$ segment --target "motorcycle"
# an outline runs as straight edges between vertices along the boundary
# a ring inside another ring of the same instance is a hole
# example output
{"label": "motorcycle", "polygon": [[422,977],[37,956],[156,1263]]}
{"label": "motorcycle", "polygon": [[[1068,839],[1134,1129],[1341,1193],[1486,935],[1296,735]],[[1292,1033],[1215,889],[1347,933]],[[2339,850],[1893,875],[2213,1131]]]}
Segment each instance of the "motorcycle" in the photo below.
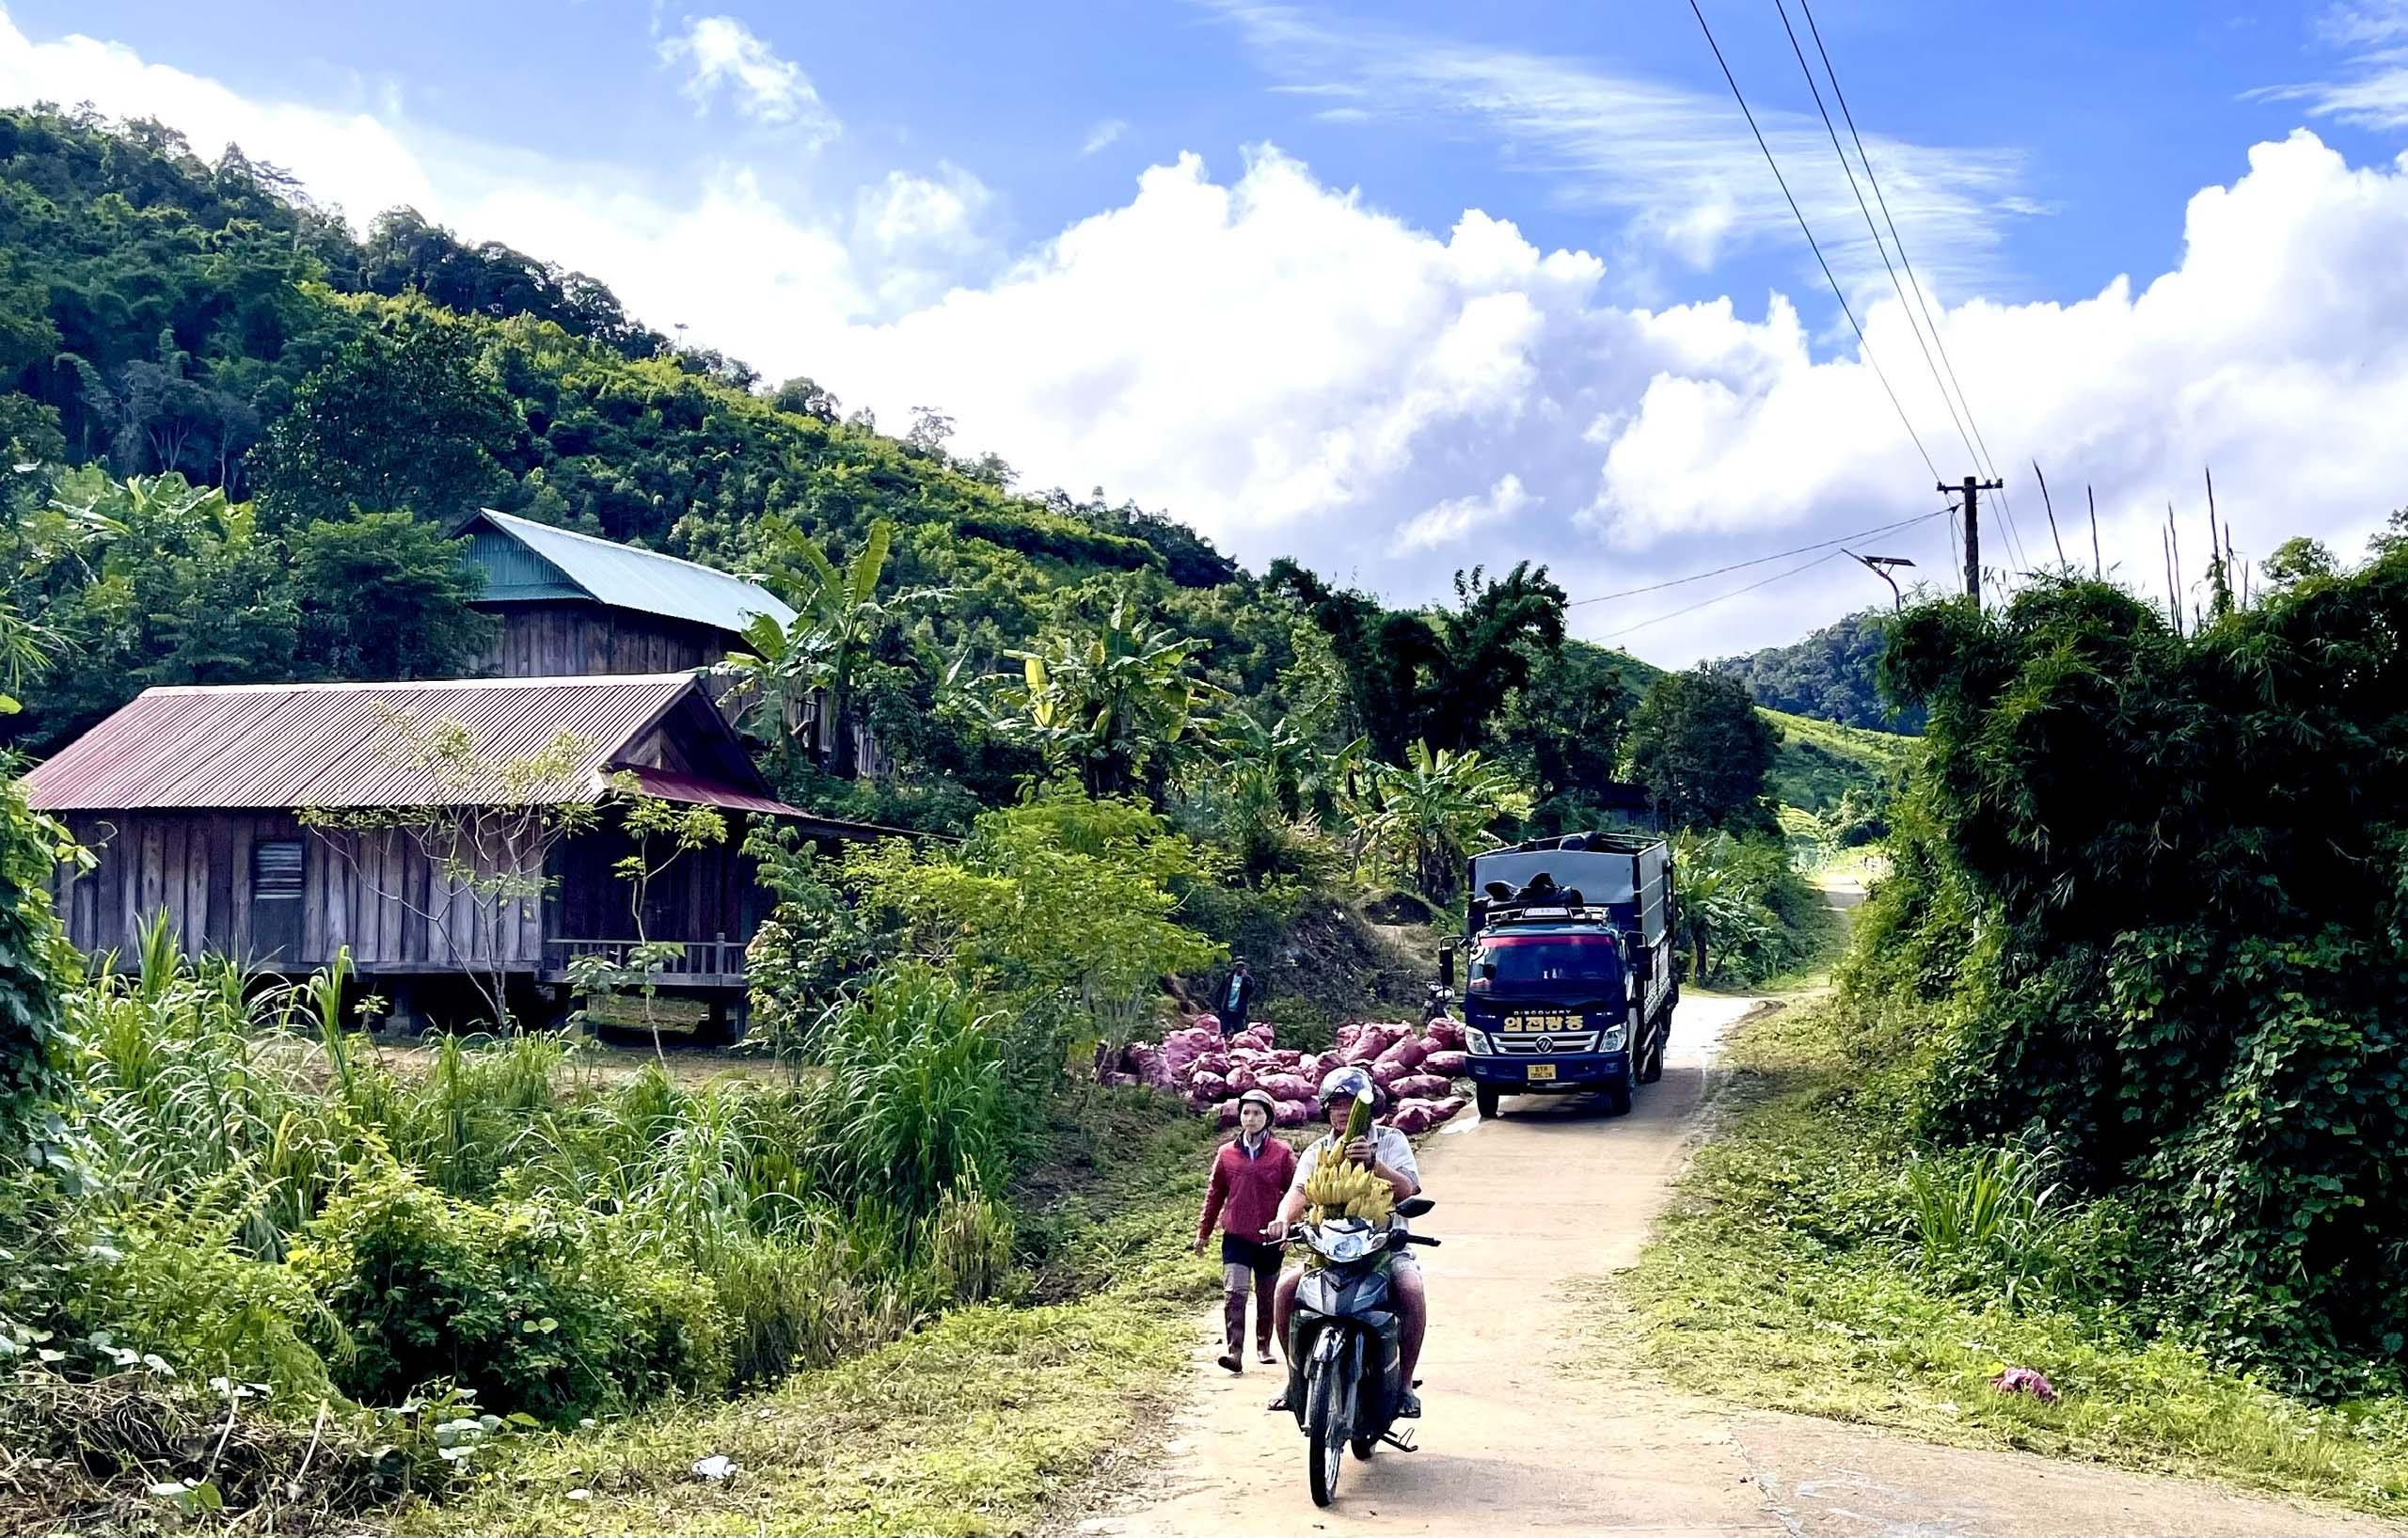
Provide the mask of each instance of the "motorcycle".
{"label": "motorcycle", "polygon": [[1400,1321],[1390,1305],[1392,1255],[1412,1245],[1438,1246],[1439,1240],[1412,1234],[1402,1221],[1430,1212],[1434,1202],[1418,1196],[1399,1202],[1391,1218],[1379,1223],[1349,1217],[1299,1225],[1288,1242],[1319,1256],[1322,1264],[1306,1268],[1298,1285],[1287,1345],[1290,1374],[1288,1403],[1308,1439],[1308,1485],[1316,1506],[1332,1505],[1346,1451],[1366,1461],[1382,1441],[1406,1452],[1416,1451],[1411,1434],[1392,1430],[1402,1393]]}

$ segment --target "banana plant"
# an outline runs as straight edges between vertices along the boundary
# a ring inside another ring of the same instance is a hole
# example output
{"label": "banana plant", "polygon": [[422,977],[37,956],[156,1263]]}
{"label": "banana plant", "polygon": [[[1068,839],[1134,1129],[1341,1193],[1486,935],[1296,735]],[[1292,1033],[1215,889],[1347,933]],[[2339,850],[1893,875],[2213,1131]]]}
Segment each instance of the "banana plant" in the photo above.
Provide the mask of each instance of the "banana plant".
{"label": "banana plant", "polygon": [[878,518],[851,560],[840,568],[816,543],[787,522],[771,524],[770,583],[796,611],[793,620],[783,626],[769,616],[754,615],[743,633],[744,649],[730,654],[723,666],[749,698],[746,725],[766,739],[775,742],[789,767],[815,697],[824,700],[816,754],[818,766],[844,779],[856,773],[855,734],[849,729],[854,688],[861,668],[889,624],[903,609],[946,597],[948,590],[919,588],[880,599],[878,592],[895,535],[892,521]]}
{"label": "banana plant", "polygon": [[1432,750],[1425,741],[1413,743],[1402,766],[1382,766],[1376,777],[1379,808],[1371,827],[1379,847],[1412,878],[1424,896],[1442,902],[1453,896],[1471,844],[1503,815],[1528,813],[1529,801],[1505,770],[1483,760],[1478,751]]}
{"label": "banana plant", "polygon": [[1085,634],[1054,634],[1032,648],[1005,653],[1022,665],[1018,678],[1003,674],[995,688],[998,708],[990,715],[999,729],[1038,748],[1054,773],[1076,773],[1087,794],[1101,797],[1126,793],[1183,751],[1187,736],[1219,690],[1188,671],[1203,642],[1151,623],[1123,597],[1099,630]]}

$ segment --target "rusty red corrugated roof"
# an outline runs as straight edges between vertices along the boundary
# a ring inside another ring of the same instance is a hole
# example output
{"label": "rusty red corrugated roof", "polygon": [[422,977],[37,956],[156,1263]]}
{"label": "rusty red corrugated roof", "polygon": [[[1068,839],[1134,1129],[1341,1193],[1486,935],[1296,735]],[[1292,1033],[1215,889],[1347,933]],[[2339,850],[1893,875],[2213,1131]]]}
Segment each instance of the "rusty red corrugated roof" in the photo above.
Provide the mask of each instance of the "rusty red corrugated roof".
{"label": "rusty red corrugated roof", "polygon": [[[693,674],[377,683],[172,687],[149,690],[24,777],[32,804],[45,811],[103,811],[150,808],[263,808],[473,804],[501,800],[562,802],[594,799],[615,757],[698,683]],[[473,774],[435,768],[412,745],[410,723],[457,723],[473,742]],[[540,756],[564,734],[577,740],[561,774],[513,796],[490,769]]]}
{"label": "rusty red corrugated roof", "polygon": [[811,815],[770,797],[735,788],[716,781],[643,766],[626,769],[642,793],[662,801],[708,805],[788,817],[816,819]]}

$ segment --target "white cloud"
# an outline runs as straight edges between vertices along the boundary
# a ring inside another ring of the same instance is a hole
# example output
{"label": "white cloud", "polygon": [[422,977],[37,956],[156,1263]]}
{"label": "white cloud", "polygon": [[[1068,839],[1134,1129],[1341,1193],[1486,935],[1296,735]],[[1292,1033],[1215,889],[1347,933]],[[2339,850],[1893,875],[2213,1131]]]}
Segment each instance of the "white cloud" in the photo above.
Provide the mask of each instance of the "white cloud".
{"label": "white cloud", "polygon": [[2379,131],[2408,127],[2408,0],[2363,0],[2328,7],[2317,19],[2316,30],[2321,41],[2343,54],[2347,78],[2265,87],[2243,93],[2246,99],[2302,102],[2311,116],[2326,117]]}
{"label": "white cloud", "polygon": [[[1500,158],[1560,205],[1624,215],[1633,259],[1651,262],[1660,252],[1702,270],[1734,248],[1776,244],[1804,251],[1789,210],[1735,104],[1720,92],[1703,93],[1564,57],[1545,56],[1348,20],[1341,27],[1302,8],[1253,0],[1198,0],[1234,24],[1264,69],[1283,77],[1278,91],[1342,100],[1323,120],[1465,125],[1496,140],[1508,153]],[[1865,140],[1889,205],[1902,227],[1915,230],[1918,269],[1943,293],[1966,292],[1992,276],[2004,225],[2041,211],[2019,187],[2022,157],[2011,150],[1928,147],[1868,133]],[[1759,104],[1755,115],[1828,255],[1851,287],[1886,285],[1886,275],[1819,119]],[[1762,84],[1794,89],[1796,80]]]}
{"label": "white cloud", "polygon": [[[1576,597],[1633,588],[1929,513],[1941,500],[1868,371],[1816,345],[1781,294],[1647,309],[1611,302],[1597,255],[1539,249],[1512,223],[1474,209],[1443,232],[1415,228],[1267,147],[1218,179],[1194,155],[1146,170],[1128,198],[1008,258],[995,241],[990,191],[955,167],[901,172],[791,207],[742,161],[705,165],[669,191],[626,167],[580,166],[446,135],[404,119],[259,100],[87,38],[35,43],[0,17],[0,99],[92,100],[107,113],[162,115],[210,153],[230,138],[363,214],[405,199],[475,238],[498,238],[608,280],[644,320],[756,362],[769,377],[804,372],[895,423],[925,404],[956,419],[959,452],[1001,452],[1033,486],[1104,487],[1186,519],[1254,565],[1284,553],[1405,602],[1442,596],[1452,565],[1543,560]],[[2099,487],[2105,556],[2154,586],[2166,501],[2196,527],[2200,469],[2210,464],[2244,553],[2307,532],[2353,548],[2408,486],[2408,164],[2358,167],[2305,133],[2251,150],[2245,172],[2190,199],[2179,265],[2148,282],[2118,278],[2070,303],[1961,302],[1941,315],[1948,348],[2012,487],[2024,556],[2048,554],[2027,459],[2043,460],[2074,547],[2082,484]],[[1783,641],[1888,591],[1840,561],[1721,603],[1650,623],[1788,568],[1790,561],[1575,611],[1583,633],[1632,639],[1666,662]],[[1923,523],[1861,552],[1908,556],[1945,580],[1951,555],[1941,525]],[[1862,311],[1877,353],[1903,361],[1915,351],[1893,300]],[[1892,371],[1935,452],[1948,431],[1936,396]],[[1996,512],[1985,543],[1995,563],[2020,564]]]}
{"label": "white cloud", "polygon": [[816,144],[834,136],[840,126],[822,103],[814,85],[799,65],[779,55],[771,46],[735,17],[712,16],[689,20],[685,32],[663,39],[657,48],[664,64],[684,64],[689,71],[684,91],[704,111],[722,92],[732,101],[739,114],[767,128],[791,128]]}
{"label": "white cloud", "polygon": [[990,262],[995,257],[987,219],[994,200],[991,191],[970,172],[947,164],[930,177],[895,170],[857,196],[853,226],[853,250],[863,263],[865,280],[875,285],[882,313],[896,313],[936,299],[958,279]]}
{"label": "white cloud", "polygon": [[1124,137],[1130,125],[1122,119],[1110,119],[1100,121],[1089,130],[1080,151],[1082,157],[1095,154]]}
{"label": "white cloud", "polygon": [[1512,518],[1534,503],[1517,476],[1509,471],[1484,494],[1445,499],[1416,515],[1398,531],[1397,548],[1404,553],[1457,543],[1477,529]]}

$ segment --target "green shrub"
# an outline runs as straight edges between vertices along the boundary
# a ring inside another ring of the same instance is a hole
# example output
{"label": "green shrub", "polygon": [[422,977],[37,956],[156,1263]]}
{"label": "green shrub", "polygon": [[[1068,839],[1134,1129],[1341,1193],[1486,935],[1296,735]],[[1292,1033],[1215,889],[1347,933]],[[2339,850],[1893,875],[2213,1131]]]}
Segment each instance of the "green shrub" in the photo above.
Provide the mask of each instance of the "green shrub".
{"label": "green shrub", "polygon": [[1035,1109],[1022,1102],[1006,1078],[1001,1020],[958,978],[920,962],[903,962],[879,974],[857,999],[836,1011],[822,1029],[818,1048],[826,1074],[814,1109],[815,1161],[841,1194],[854,1200],[882,1203],[913,1219],[935,1210],[947,1190],[962,1181],[984,1187],[1005,1182],[1031,1150]]}
{"label": "green shrub", "polygon": [[352,1398],[392,1403],[425,1383],[451,1382],[469,1389],[492,1411],[523,1411],[554,1423],[646,1400],[667,1391],[709,1392],[725,1384],[728,1366],[722,1317],[709,1283],[582,1213],[533,1202],[486,1207],[446,1197],[400,1169],[387,1169],[335,1200],[295,1248],[290,1262],[347,1336],[351,1353],[337,1364],[337,1382]]}
{"label": "green shrub", "polygon": [[44,1134],[50,1103],[62,1085],[63,993],[82,971],[50,903],[49,887],[65,836],[55,822],[31,811],[17,780],[18,759],[0,751],[0,1154],[12,1156]]}
{"label": "green shrub", "polygon": [[1885,687],[1929,708],[1925,763],[1895,809],[1894,878],[1874,896],[1849,979],[1931,1019],[1911,1039],[1927,1070],[1910,1098],[1922,1131],[1944,1145],[2043,1147],[2075,1192],[2120,1198],[2159,1234],[2165,1259],[2123,1278],[2128,1304],[2166,1313],[2214,1356],[2320,1395],[2384,1388],[2408,1370],[2408,1293],[2399,1286],[2400,1237],[2408,1223],[2408,779],[2398,746],[2408,732],[2408,545],[2349,573],[2287,586],[2186,632],[2141,599],[2101,581],[2045,580],[1994,612],[1939,603],[1907,613],[1882,663]]}

